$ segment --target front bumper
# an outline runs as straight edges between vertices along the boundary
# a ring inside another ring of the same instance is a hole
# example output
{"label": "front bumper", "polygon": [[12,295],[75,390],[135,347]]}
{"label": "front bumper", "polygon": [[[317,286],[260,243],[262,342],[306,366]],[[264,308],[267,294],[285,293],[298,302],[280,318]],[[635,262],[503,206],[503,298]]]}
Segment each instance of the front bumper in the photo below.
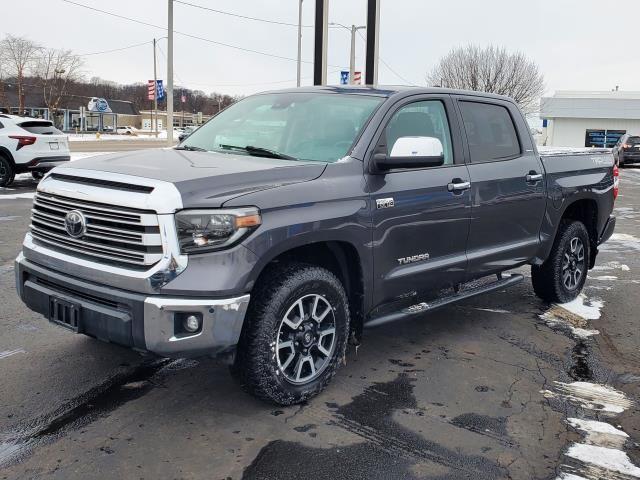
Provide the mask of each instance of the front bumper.
{"label": "front bumper", "polygon": [[[246,295],[230,298],[213,299],[147,295],[96,284],[58,273],[29,261],[21,253],[16,260],[15,269],[17,290],[22,301],[31,309],[50,318],[51,300],[56,299],[77,305],[79,311],[78,332],[109,342],[142,351],[147,351],[163,356],[178,358],[184,357],[213,356],[232,350],[238,342],[250,296]],[[202,320],[202,328],[198,333],[189,335],[177,332],[176,313],[200,313]]]}

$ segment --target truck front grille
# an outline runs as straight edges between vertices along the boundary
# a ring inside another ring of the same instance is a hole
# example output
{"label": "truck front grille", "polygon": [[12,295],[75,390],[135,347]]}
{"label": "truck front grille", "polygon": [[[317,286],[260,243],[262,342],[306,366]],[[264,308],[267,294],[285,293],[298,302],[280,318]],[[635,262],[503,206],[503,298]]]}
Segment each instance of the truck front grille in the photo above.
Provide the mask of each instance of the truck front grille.
{"label": "truck front grille", "polygon": [[[35,197],[31,217],[30,231],[35,241],[47,247],[72,255],[82,257],[101,263],[114,264],[125,268],[148,269],[162,258],[162,244],[157,214],[152,211],[109,205],[42,192],[38,192]],[[86,219],[86,230],[83,236],[76,238],[69,235],[65,226],[65,216],[72,210],[80,211]]]}

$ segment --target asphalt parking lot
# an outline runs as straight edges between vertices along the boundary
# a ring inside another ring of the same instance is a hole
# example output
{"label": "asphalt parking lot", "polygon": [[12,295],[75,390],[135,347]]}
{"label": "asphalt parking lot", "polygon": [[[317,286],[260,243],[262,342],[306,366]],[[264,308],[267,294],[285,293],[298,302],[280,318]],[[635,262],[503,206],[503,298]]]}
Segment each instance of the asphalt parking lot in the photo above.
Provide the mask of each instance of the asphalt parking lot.
{"label": "asphalt parking lot", "polygon": [[616,205],[618,224],[614,238],[604,246],[581,299],[566,307],[547,305],[534,296],[530,282],[449,307],[414,321],[392,324],[367,331],[361,347],[350,347],[344,366],[326,391],[303,406],[284,408],[262,403],[240,391],[223,364],[212,360],[190,361],[152,358],[62,330],[25,308],[16,296],[12,265],[28,223],[34,181],[22,176],[11,189],[0,190],[0,406],[0,479],[31,478],[87,479],[91,478],[262,479],[460,479],[640,479],[640,287],[640,168],[621,171],[621,194]]}

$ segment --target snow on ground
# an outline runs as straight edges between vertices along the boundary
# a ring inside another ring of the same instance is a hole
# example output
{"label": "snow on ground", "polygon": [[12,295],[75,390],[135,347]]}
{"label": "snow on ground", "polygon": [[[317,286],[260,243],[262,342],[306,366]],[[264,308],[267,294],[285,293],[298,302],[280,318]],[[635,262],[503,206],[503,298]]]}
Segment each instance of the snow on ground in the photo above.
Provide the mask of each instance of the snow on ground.
{"label": "snow on ground", "polygon": [[546,390],[540,392],[547,398],[557,398],[566,400],[583,408],[589,410],[603,414],[616,415],[622,413],[632,405],[632,401],[627,398],[624,393],[606,385],[583,382],[563,383],[565,382],[554,382],[555,386],[554,391]]}
{"label": "snow on ground", "polygon": [[[89,133],[69,134],[68,138],[70,142],[95,141],[103,141],[107,140],[112,141],[125,141],[148,140],[167,140],[167,131],[165,130],[158,131],[157,138],[155,134],[149,131],[140,130],[137,135],[127,135],[115,134],[101,133],[99,139],[95,133]],[[174,131],[174,137],[177,138],[178,133]]]}
{"label": "snow on ground", "polygon": [[598,330],[586,328],[589,320],[596,320],[600,318],[604,302],[599,299],[593,298],[588,298],[583,293],[574,300],[568,303],[562,304],[555,304],[547,311],[539,316],[549,327],[564,330],[569,330],[573,336],[584,339],[591,336],[599,334]]}
{"label": "snow on ground", "polygon": [[[573,458],[582,462],[587,465],[587,473],[590,466],[594,466],[609,472],[614,472],[633,477],[640,478],[640,469],[631,463],[630,459],[626,453],[620,450],[616,449],[584,444],[574,443],[567,452],[566,456]],[[611,477],[599,477],[602,478],[613,478]]]}

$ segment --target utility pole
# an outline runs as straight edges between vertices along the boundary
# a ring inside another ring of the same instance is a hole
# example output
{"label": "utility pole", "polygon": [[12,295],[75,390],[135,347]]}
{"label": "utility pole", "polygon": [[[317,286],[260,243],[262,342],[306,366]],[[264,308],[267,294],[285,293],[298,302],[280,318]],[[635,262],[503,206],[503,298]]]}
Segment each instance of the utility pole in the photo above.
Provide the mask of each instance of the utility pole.
{"label": "utility pole", "polygon": [[332,22],[328,25],[334,26],[338,26],[345,29],[349,31],[351,36],[350,56],[349,71],[349,84],[354,84],[355,68],[356,37],[357,31],[362,29],[366,29],[366,26],[360,26],[352,25],[350,28],[342,24],[336,22]]}
{"label": "utility pole", "polygon": [[299,13],[298,18],[299,16],[298,29],[298,40],[297,61],[297,87],[301,87],[301,59],[302,37],[302,10],[303,0],[299,0]]}
{"label": "utility pole", "polygon": [[168,36],[167,59],[167,142],[169,146],[173,146],[173,0],[168,0]]}
{"label": "utility pole", "polygon": [[154,37],[153,42],[153,50],[154,80],[154,110],[152,113],[152,125],[156,138],[158,135],[158,115],[157,92],[157,77],[156,54],[156,45],[157,41]]}

